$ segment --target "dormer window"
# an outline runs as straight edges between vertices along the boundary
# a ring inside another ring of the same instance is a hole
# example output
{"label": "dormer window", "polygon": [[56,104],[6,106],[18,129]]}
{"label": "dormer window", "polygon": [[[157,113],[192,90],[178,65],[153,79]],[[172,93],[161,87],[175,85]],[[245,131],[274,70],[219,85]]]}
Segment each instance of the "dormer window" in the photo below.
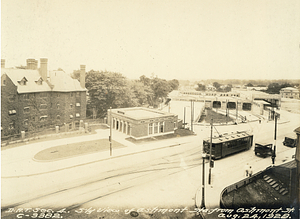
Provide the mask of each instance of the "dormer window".
{"label": "dormer window", "polygon": [[17,82],[21,85],[22,85],[22,86],[27,84],[28,81],[24,76],[23,79],[20,81]]}
{"label": "dormer window", "polygon": [[41,78],[38,79],[40,80],[35,81],[37,85],[42,85],[43,79]]}

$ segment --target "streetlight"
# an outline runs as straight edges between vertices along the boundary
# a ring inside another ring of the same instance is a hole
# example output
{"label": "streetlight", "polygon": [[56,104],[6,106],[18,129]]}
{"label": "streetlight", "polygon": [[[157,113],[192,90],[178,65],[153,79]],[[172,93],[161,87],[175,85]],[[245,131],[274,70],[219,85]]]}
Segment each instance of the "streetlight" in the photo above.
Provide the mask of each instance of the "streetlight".
{"label": "streetlight", "polygon": [[206,208],[205,205],[205,161],[206,155],[204,152],[202,155],[203,164],[202,165],[202,196],[201,205],[200,207],[205,209]]}

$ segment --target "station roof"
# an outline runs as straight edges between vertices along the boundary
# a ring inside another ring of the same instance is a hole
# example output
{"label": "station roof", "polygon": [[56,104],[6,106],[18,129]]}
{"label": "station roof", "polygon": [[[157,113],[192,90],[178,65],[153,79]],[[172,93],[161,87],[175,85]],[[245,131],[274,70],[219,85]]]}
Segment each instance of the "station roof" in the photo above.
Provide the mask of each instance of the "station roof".
{"label": "station roof", "polygon": [[171,116],[175,116],[175,114],[170,113],[154,109],[147,108],[141,107],[136,107],[132,108],[124,108],[112,109],[112,112],[121,116],[137,120],[149,119],[153,119],[162,117]]}

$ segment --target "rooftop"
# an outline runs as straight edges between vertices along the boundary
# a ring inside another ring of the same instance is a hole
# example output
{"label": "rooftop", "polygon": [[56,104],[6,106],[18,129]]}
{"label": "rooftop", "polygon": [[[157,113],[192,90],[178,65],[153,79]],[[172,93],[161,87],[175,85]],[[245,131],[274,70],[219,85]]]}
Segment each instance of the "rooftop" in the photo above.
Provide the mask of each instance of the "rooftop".
{"label": "rooftop", "polygon": [[152,109],[140,107],[136,107],[132,108],[126,108],[112,109],[112,112],[137,120],[148,119],[153,119],[162,117],[167,116],[175,116],[175,114],[170,113],[161,111],[159,110]]}
{"label": "rooftop", "polygon": [[[48,72],[49,74],[47,81],[44,81],[41,76],[38,70],[23,69],[19,69],[1,68],[1,78],[3,75],[7,75],[17,87],[18,93],[30,93],[39,92],[56,91],[60,92],[81,91],[85,91],[86,89],[81,87],[79,81],[70,77],[70,76],[63,71],[52,71]],[[26,84],[22,85],[19,83],[23,80],[26,80]],[[38,83],[39,80],[42,83]],[[50,88],[53,86],[53,89]]]}

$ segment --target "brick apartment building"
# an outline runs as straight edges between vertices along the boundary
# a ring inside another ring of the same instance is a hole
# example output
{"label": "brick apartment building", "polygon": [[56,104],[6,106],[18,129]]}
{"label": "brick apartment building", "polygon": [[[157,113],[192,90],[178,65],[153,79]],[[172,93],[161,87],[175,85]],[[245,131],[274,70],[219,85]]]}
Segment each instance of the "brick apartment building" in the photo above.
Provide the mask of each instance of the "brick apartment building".
{"label": "brick apartment building", "polygon": [[38,61],[34,59],[27,59],[27,64],[26,69],[21,69],[5,68],[5,60],[1,60],[1,137],[10,136],[18,134],[22,131],[29,132],[35,132],[44,127],[48,127],[61,126],[69,123],[68,127],[73,128],[78,125],[80,120],[86,119],[86,99],[85,76],[85,65],[80,65],[80,81],[73,79],[63,71],[56,70],[54,71],[48,71],[48,60],[44,58],[40,58],[40,67],[38,70]]}

